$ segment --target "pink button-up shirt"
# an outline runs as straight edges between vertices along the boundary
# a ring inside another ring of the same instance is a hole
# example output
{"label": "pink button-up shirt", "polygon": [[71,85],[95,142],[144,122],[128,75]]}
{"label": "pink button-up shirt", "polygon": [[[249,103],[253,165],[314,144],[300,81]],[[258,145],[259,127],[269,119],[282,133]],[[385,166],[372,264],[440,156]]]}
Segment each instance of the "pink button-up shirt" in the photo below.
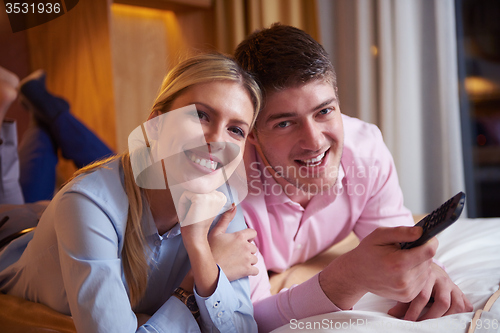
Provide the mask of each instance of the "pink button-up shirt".
{"label": "pink button-up shirt", "polygon": [[267,271],[281,272],[296,264],[303,263],[343,239],[352,231],[361,239],[365,237],[379,226],[389,226],[414,225],[410,211],[404,207],[402,194],[392,156],[384,143],[379,129],[374,125],[343,115],[343,122],[345,135],[343,153],[337,181],[330,191],[314,196],[305,209],[299,204],[292,201],[265,168],[263,163],[252,145],[247,146],[245,156],[249,189],[248,195],[242,203],[245,218],[249,227],[255,229],[258,234],[255,242],[259,250],[258,257],[259,275],[250,278],[255,315],[260,330],[265,332],[289,323],[291,319],[298,319],[339,310],[326,296],[319,285],[318,275],[303,283],[281,291],[276,295],[271,295]]}

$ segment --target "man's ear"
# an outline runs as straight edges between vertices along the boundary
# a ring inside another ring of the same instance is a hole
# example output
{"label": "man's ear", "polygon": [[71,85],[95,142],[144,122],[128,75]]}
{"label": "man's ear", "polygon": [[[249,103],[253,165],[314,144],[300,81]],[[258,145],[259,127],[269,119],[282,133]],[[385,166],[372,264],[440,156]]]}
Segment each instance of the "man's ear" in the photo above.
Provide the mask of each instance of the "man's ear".
{"label": "man's ear", "polygon": [[247,138],[247,141],[251,143],[252,145],[257,146],[258,146],[257,136],[256,131],[254,128],[249,134]]}

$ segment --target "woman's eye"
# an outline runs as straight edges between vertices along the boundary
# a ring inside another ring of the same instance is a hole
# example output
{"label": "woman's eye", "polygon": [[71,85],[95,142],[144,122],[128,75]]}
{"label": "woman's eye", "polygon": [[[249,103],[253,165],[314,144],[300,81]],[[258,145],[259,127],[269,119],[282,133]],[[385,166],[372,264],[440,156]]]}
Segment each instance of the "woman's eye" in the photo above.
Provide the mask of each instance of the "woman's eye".
{"label": "woman's eye", "polygon": [[197,115],[200,120],[207,120],[208,118],[207,114],[201,111],[197,111]]}
{"label": "woman's eye", "polygon": [[230,130],[229,131],[235,134],[244,138],[245,138],[245,133],[241,128],[237,127],[232,127],[228,129]]}
{"label": "woman's eye", "polygon": [[197,110],[191,110],[193,111],[189,111],[188,115],[191,117],[201,120],[208,120],[208,116],[205,112]]}

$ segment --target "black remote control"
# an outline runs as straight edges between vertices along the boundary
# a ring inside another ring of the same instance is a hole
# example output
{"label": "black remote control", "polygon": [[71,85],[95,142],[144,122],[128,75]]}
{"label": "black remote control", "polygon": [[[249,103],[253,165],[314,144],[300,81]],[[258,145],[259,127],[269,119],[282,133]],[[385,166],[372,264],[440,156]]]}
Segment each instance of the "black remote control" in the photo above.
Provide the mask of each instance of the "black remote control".
{"label": "black remote control", "polygon": [[419,239],[413,242],[400,243],[402,249],[410,249],[422,245],[455,222],[462,212],[465,201],[465,194],[462,192],[459,193],[447,201],[442,205],[417,223],[416,226],[419,226],[423,228],[423,234]]}

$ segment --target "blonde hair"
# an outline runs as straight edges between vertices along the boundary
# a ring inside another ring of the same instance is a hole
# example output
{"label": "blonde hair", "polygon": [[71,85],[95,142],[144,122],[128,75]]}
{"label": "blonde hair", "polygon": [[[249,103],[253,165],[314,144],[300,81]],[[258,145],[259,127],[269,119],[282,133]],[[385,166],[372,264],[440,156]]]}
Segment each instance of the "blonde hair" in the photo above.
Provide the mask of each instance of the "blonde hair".
{"label": "blonde hair", "polygon": [[188,88],[196,84],[219,80],[227,80],[239,83],[243,86],[248,93],[252,101],[254,108],[254,115],[252,125],[255,121],[258,112],[261,106],[261,90],[251,75],[243,70],[232,58],[218,53],[212,53],[210,54],[201,54],[190,58],[184,61],[170,71],[165,77],[162,84],[160,92],[153,105],[152,112],[156,111],[165,112],[169,110],[173,101]]}
{"label": "blonde hair", "polygon": [[[182,62],[175,67],[165,76],[159,93],[152,108],[152,112],[157,111],[163,113],[170,111],[170,107],[174,100],[190,87],[197,84],[223,80],[239,83],[248,92],[254,108],[253,125],[261,106],[261,90],[250,74],[241,69],[233,59],[218,53],[196,55]],[[72,178],[104,166],[108,162],[120,158],[124,173],[125,190],[129,203],[127,222],[122,253],[122,262],[126,281],[128,285],[130,301],[133,307],[140,301],[146,290],[149,267],[149,263],[146,255],[147,245],[143,231],[142,221],[143,213],[143,191],[136,184],[130,162],[129,152],[96,162],[77,171]]]}

